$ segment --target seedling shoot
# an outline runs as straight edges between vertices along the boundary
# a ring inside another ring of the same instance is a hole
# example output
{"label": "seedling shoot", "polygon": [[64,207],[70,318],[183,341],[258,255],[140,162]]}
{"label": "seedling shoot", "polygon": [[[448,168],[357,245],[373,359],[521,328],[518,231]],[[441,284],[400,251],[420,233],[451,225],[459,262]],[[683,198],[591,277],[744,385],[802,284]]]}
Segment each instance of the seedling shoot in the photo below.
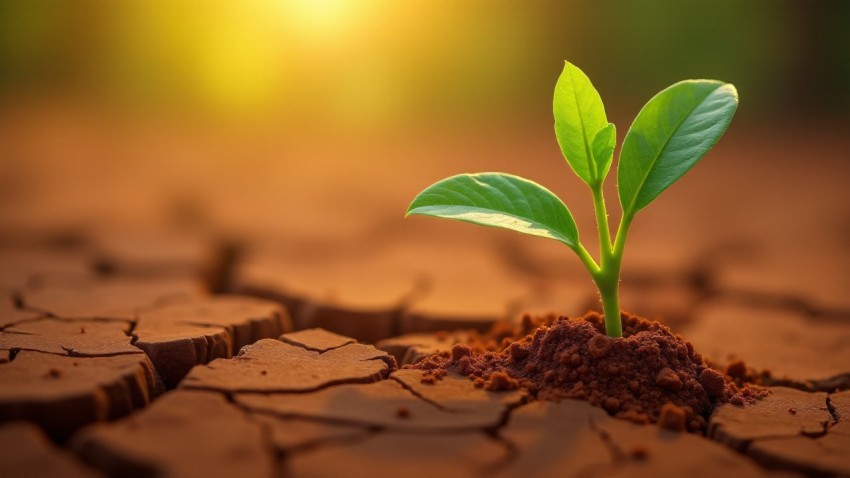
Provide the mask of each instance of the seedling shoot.
{"label": "seedling shoot", "polygon": [[579,239],[578,228],[567,206],[548,189],[530,180],[504,173],[461,174],[444,179],[428,187],[414,198],[406,213],[446,218],[492,227],[498,227],[562,242],[576,253],[598,288],[604,312],[606,332],[610,337],[622,337],[619,297],[620,272],[627,236],[634,217],[687,172],[714,146],[729,126],[738,104],[737,90],[731,84],[713,80],[687,80],[676,83],[658,93],[641,109],[625,136],[620,152],[617,170],[617,186],[622,213],[619,224],[612,238],[602,186],[611,166],[617,138],[615,125],[608,122],[601,97],[585,73],[567,61],[565,66],[556,84],[553,103],[556,137],[567,163],[592,192],[601,253],[598,261],[591,256]]}

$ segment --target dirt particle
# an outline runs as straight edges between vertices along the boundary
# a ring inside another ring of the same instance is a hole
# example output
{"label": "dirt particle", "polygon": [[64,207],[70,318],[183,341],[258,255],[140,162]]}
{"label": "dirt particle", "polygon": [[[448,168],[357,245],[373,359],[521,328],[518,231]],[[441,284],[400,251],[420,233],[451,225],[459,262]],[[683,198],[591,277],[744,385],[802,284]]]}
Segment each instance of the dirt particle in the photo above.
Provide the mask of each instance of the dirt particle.
{"label": "dirt particle", "polygon": [[726,387],[726,382],[724,377],[718,372],[710,368],[705,368],[699,375],[698,380],[700,384],[709,395],[713,398],[723,398]]}
{"label": "dirt particle", "polygon": [[796,415],[797,413],[797,409],[794,407],[792,407],[788,409],[788,413],[792,415]]}
{"label": "dirt particle", "polygon": [[452,362],[459,362],[462,358],[471,356],[472,350],[468,345],[464,344],[457,344],[452,347]]}
{"label": "dirt particle", "polygon": [[608,397],[603,401],[603,406],[609,413],[613,413],[617,412],[620,408],[620,401],[616,398],[612,397]]}
{"label": "dirt particle", "polygon": [[523,347],[520,343],[516,342],[512,342],[508,348],[511,356],[514,361],[519,361],[523,360],[528,357],[529,353],[527,348]]}
{"label": "dirt particle", "polygon": [[405,407],[399,407],[396,411],[396,416],[400,419],[406,419],[410,418],[411,413],[409,408]]}
{"label": "dirt particle", "polygon": [[691,419],[688,424],[688,428],[691,430],[701,430],[705,429],[707,422],[702,416],[698,415],[693,415]]}
{"label": "dirt particle", "polygon": [[661,408],[658,420],[658,425],[662,428],[673,431],[681,432],[686,430],[686,423],[687,415],[685,409],[671,403],[666,403]]}
{"label": "dirt particle", "polygon": [[742,378],[746,377],[747,373],[747,368],[745,363],[739,359],[728,364],[726,368],[725,373],[731,377],[736,378]]}
{"label": "dirt particle", "polygon": [[265,370],[261,370],[260,374],[265,376],[266,375],[269,373]]}
{"label": "dirt particle", "polygon": [[587,344],[589,353],[595,358],[601,358],[606,356],[610,350],[613,344],[613,340],[604,335],[596,335],[591,337]]}
{"label": "dirt particle", "polygon": [[629,455],[633,460],[638,461],[646,461],[649,456],[649,451],[645,446],[637,445],[629,450]]}
{"label": "dirt particle", "polygon": [[655,383],[664,388],[670,390],[681,390],[683,386],[683,383],[678,375],[673,370],[668,367],[665,367],[659,371],[655,378]]}
{"label": "dirt particle", "polygon": [[485,382],[484,389],[490,391],[504,391],[517,389],[520,385],[516,380],[506,373],[502,371],[496,371],[498,372],[493,372]]}
{"label": "dirt particle", "polygon": [[47,371],[46,376],[49,378],[55,379],[59,378],[63,375],[61,371],[60,370],[55,368],[52,368]]}
{"label": "dirt particle", "polygon": [[429,384],[433,385],[447,375],[446,370],[437,368],[434,368],[424,373],[421,379],[421,383],[425,384]]}

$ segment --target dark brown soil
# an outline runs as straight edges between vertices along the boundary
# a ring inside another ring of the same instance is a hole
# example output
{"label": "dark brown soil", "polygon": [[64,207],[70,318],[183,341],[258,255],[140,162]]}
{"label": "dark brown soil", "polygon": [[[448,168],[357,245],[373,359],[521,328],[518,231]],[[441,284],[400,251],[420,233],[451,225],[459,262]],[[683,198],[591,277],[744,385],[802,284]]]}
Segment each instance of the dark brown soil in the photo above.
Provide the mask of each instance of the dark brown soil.
{"label": "dark brown soil", "polygon": [[[603,316],[591,311],[582,318],[550,317],[523,320],[520,331],[538,323],[543,323],[523,338],[514,339],[517,331],[494,331],[469,345],[456,344],[451,352],[431,356],[412,367],[426,371],[422,381],[434,382],[450,371],[469,376],[477,385],[489,390],[504,390],[524,388],[537,398],[559,400],[564,398],[585,400],[608,411],[611,415],[641,423],[656,423],[670,429],[701,431],[705,428],[706,418],[717,403],[749,404],[764,396],[767,390],[754,386],[735,382],[734,378],[711,368],[689,343],[663,325],[626,313],[622,314],[624,338],[612,339],[604,334]],[[496,340],[500,340],[501,351],[492,350]]]}

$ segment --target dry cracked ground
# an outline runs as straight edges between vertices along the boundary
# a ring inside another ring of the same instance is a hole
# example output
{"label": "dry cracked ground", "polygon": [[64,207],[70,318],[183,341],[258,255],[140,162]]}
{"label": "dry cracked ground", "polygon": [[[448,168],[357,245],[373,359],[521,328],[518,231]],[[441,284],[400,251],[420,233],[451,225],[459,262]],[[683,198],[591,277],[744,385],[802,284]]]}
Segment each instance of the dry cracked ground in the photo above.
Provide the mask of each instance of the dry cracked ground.
{"label": "dry cracked ground", "polygon": [[[500,169],[529,176],[557,190],[574,186],[548,134],[510,133],[424,143],[387,142],[369,175],[350,164],[328,173],[321,160],[368,151],[323,144],[282,146],[282,165],[257,167],[249,173],[224,159],[227,146],[151,139],[108,146],[116,156],[145,144],[148,157],[115,165],[105,159],[82,166],[64,156],[100,158],[107,146],[73,143],[47,147],[23,126],[14,125],[4,133],[11,166],[3,170],[0,239],[0,476],[251,476],[264,477],[353,476],[850,476],[850,191],[846,187],[850,149],[845,132],[817,129],[804,136],[745,133],[726,140],[685,181],[635,222],[624,268],[622,304],[628,310],[664,321],[720,366],[739,358],[758,370],[770,370],[771,395],[751,407],[720,406],[712,414],[706,436],[681,434],[618,420],[582,401],[538,402],[519,392],[488,392],[455,375],[433,384],[422,384],[419,372],[398,368],[501,321],[515,321],[522,312],[578,314],[597,306],[592,286],[570,253],[556,243],[423,219],[400,220],[407,200],[428,182],[459,170]],[[203,199],[172,196],[167,208],[160,201],[192,174],[198,174]],[[224,163],[219,172],[194,170],[177,159],[186,151]],[[565,196],[589,236],[589,202],[577,193]],[[153,179],[165,165],[182,174],[168,184]],[[426,157],[446,158],[435,166]]]}

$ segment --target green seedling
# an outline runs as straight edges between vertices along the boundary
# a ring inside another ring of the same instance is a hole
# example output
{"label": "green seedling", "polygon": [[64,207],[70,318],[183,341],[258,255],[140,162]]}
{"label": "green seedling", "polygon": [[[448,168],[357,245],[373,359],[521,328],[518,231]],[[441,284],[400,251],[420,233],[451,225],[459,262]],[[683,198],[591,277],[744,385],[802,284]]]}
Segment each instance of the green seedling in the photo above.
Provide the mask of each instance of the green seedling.
{"label": "green seedling", "polygon": [[600,293],[607,334],[612,337],[622,337],[619,299],[619,279],[627,234],[635,216],[688,171],[713,147],[729,126],[738,104],[737,91],[733,85],[713,80],[687,80],[674,84],[655,95],[640,111],[626,135],[620,152],[617,176],[619,199],[622,213],[619,225],[612,242],[603,190],[603,184],[611,166],[616,143],[616,127],[607,120],[603,102],[587,76],[575,66],[565,61],[565,67],[556,84],[553,103],[556,137],[567,163],[592,192],[601,253],[598,264],[579,240],[578,228],[567,206],[549,190],[528,179],[502,173],[462,174],[444,179],[430,186],[414,198],[406,213],[447,218],[492,227],[498,227],[562,242],[574,251],[589,272]]}

